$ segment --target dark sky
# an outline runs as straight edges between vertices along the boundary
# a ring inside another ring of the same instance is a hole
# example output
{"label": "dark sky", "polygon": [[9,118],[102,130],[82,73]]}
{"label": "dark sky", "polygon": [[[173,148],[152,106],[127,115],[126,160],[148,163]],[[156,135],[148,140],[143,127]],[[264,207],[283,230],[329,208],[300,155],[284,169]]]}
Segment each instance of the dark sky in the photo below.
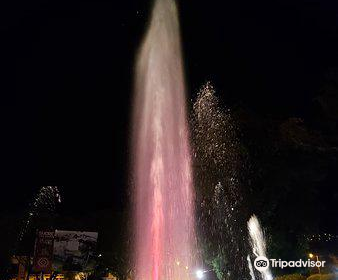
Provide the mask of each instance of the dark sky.
{"label": "dark sky", "polygon": [[[133,77],[133,64],[136,50],[145,29],[152,1],[96,1],[50,0],[42,1],[32,0],[28,1],[2,1],[0,5],[1,62],[0,131],[1,135],[0,162],[1,209],[24,207],[40,185],[58,185],[62,187],[66,211],[90,210],[113,206],[120,210],[125,204],[124,192],[127,182],[128,128]],[[212,1],[179,1],[184,53],[189,93],[192,97],[206,80],[212,80],[225,103],[244,103],[259,114],[272,114],[278,116],[303,116],[307,114],[312,98],[317,94],[326,72],[338,66],[338,6],[334,1],[262,0]]]}

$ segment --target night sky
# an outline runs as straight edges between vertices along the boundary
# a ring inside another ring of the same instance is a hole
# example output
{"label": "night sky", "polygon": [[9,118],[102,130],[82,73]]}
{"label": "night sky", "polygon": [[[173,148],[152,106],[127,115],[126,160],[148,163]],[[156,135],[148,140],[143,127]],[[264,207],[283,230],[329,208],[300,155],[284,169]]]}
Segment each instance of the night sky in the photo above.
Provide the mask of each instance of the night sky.
{"label": "night sky", "polygon": [[[1,63],[0,131],[1,135],[0,156],[1,211],[25,208],[40,185],[62,185],[63,212],[81,212],[112,207],[118,211],[125,207],[127,199],[129,144],[129,125],[133,80],[133,67],[135,55],[146,26],[152,1],[41,1],[3,1],[0,5]],[[243,104],[257,114],[278,117],[292,116],[308,117],[313,99],[318,93],[327,72],[338,67],[338,5],[333,1],[280,0],[274,1],[179,1],[188,94],[193,99],[201,85],[211,79],[224,105]]]}

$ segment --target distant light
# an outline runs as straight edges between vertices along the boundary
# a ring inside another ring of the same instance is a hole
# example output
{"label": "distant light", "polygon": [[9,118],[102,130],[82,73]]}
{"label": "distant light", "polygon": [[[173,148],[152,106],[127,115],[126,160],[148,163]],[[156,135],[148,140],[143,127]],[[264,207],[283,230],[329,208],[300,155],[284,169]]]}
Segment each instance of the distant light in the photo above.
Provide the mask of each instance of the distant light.
{"label": "distant light", "polygon": [[102,257],[102,254],[99,254],[98,257]]}
{"label": "distant light", "polygon": [[310,252],[308,256],[311,258],[313,258],[315,256],[311,253]]}
{"label": "distant light", "polygon": [[188,270],[188,266],[185,266],[185,269]]}
{"label": "distant light", "polygon": [[176,263],[179,267],[180,263],[179,260],[178,262],[177,260]]}
{"label": "distant light", "polygon": [[204,275],[204,272],[201,270],[197,270],[196,272],[196,276],[198,279],[202,279]]}

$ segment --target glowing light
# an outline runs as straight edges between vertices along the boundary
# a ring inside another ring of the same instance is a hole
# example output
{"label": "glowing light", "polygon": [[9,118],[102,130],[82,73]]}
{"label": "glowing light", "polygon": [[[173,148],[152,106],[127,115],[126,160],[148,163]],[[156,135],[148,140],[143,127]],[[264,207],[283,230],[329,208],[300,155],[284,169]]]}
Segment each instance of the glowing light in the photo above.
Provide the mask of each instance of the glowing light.
{"label": "glowing light", "polygon": [[310,252],[308,256],[310,257],[308,258],[313,258],[315,256],[311,253]]}
{"label": "glowing light", "polygon": [[85,273],[81,272],[80,272],[76,274],[74,278],[76,280],[82,280],[86,278],[86,277]]}
{"label": "glowing light", "polygon": [[178,262],[177,260],[176,263],[179,267],[180,263],[179,260]]}
{"label": "glowing light", "polygon": [[204,272],[201,270],[197,270],[196,272],[196,276],[198,279],[202,279],[204,275]]}
{"label": "glowing light", "polygon": [[188,270],[188,266],[185,266],[185,269]]}

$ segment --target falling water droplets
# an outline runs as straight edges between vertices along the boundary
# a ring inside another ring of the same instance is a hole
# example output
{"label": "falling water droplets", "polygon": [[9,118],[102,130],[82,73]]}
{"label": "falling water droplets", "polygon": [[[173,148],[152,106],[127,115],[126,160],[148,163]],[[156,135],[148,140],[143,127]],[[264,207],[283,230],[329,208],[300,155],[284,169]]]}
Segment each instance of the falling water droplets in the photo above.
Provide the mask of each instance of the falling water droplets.
{"label": "falling water droplets", "polygon": [[193,279],[193,275],[190,270],[186,270],[185,266],[192,268],[198,264],[199,260],[196,248],[195,225],[195,203],[192,178],[191,156],[186,108],[185,86],[183,70],[183,62],[181,53],[178,15],[175,1],[169,0],[155,0],[154,6],[149,26],[138,56],[136,67],[136,72],[133,126],[133,165],[134,187],[133,192],[134,236],[133,259],[135,270],[135,278],[139,280],[172,280],[177,279],[184,280]]}
{"label": "falling water droplets", "polygon": [[52,213],[55,211],[57,203],[61,203],[61,198],[59,190],[57,186],[42,186],[39,191],[35,196],[33,200],[29,206],[29,209],[22,223],[18,236],[14,251],[16,251],[22,240],[25,236],[28,230],[35,219],[42,213]]}
{"label": "falling water droplets", "polygon": [[243,159],[240,150],[241,146],[238,127],[229,109],[222,109],[212,84],[208,82],[201,89],[193,106],[193,111],[191,123],[192,127],[193,145],[195,156],[195,183],[197,187],[197,205],[201,205],[199,212],[200,243],[205,244],[204,253],[207,259],[216,261],[218,266],[223,268],[221,278],[231,275],[231,279],[235,279],[249,273],[246,260],[248,249],[248,244],[245,235],[241,234],[242,228],[246,226],[245,212],[243,208],[243,199],[241,186]]}

